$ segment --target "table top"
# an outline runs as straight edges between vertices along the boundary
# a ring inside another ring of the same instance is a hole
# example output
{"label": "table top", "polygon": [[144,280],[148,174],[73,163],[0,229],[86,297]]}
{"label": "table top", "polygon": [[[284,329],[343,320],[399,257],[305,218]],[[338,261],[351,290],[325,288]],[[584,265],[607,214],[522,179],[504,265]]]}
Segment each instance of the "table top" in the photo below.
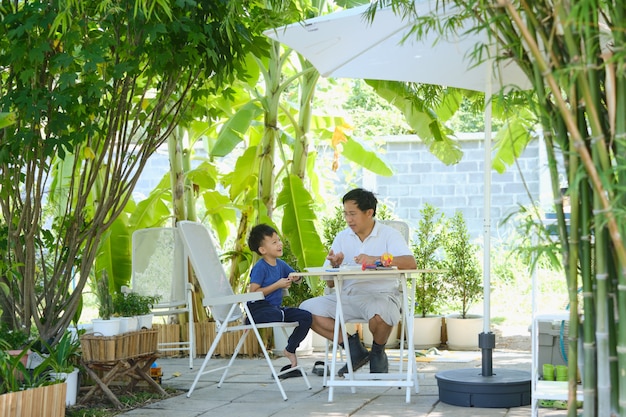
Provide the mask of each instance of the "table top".
{"label": "table top", "polygon": [[326,275],[331,276],[360,276],[365,277],[391,275],[397,276],[400,275],[409,275],[425,273],[440,273],[445,272],[445,270],[423,269],[399,269],[395,268],[389,269],[367,269],[363,270],[361,266],[356,265],[354,266],[350,266],[337,268],[325,267],[310,267],[306,269],[308,271],[292,273],[291,276],[322,276]]}

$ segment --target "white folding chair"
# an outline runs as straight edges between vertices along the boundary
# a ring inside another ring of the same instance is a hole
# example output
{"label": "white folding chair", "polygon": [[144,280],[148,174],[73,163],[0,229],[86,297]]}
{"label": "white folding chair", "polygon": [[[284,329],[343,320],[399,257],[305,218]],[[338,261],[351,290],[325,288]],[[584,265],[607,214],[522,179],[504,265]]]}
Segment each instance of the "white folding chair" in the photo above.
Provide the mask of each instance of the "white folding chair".
{"label": "white folding chair", "polygon": [[[410,228],[407,222],[397,220],[377,220],[384,224],[392,227],[399,231],[408,244],[410,240]],[[328,364],[332,358],[331,359],[332,345],[330,340],[326,340],[325,353],[325,359],[323,379],[323,385],[327,386],[328,370]],[[402,367],[402,359],[403,355],[402,352],[404,347],[406,326],[403,326],[403,329],[401,333],[400,348],[400,363]],[[368,323],[367,319],[363,318],[361,319],[350,320],[346,322],[347,324],[362,323]],[[412,363],[415,367],[413,375],[414,375],[414,381],[417,393],[418,387],[417,376],[415,363]],[[351,364],[350,362],[348,365],[348,372],[353,372]],[[341,360],[344,360],[343,351],[341,351]]]}
{"label": "white folding chair", "polygon": [[188,282],[185,274],[183,245],[176,228],[148,228],[135,231],[132,237],[132,291],[144,295],[159,296],[160,300],[152,309],[152,313],[156,316],[169,316],[187,313],[188,341],[165,342],[159,343],[157,347],[159,351],[189,351],[189,366],[192,370],[195,356],[195,342],[194,323],[192,311],[192,298],[193,286]]}
{"label": "white folding chair", "polygon": [[[274,368],[258,329],[263,328],[280,328],[286,333],[286,328],[293,328],[298,326],[298,322],[285,322],[255,323],[247,305],[248,301],[263,299],[263,294],[259,292],[240,294],[235,294],[218,256],[215,246],[208,229],[202,224],[189,221],[180,221],[177,226],[184,244],[186,255],[189,259],[199,282],[204,295],[203,304],[209,309],[216,324],[217,333],[187,395],[191,396],[201,376],[213,372],[224,370],[217,387],[221,387],[242,346],[249,332],[253,331],[259,343],[272,374],[284,400],[288,400],[279,376],[295,370],[300,371],[308,388],[312,388],[302,365],[277,372]],[[227,365],[206,369],[224,333],[242,331],[241,336]],[[249,319],[249,324],[244,323],[245,316]],[[236,325],[230,324],[238,321]]]}

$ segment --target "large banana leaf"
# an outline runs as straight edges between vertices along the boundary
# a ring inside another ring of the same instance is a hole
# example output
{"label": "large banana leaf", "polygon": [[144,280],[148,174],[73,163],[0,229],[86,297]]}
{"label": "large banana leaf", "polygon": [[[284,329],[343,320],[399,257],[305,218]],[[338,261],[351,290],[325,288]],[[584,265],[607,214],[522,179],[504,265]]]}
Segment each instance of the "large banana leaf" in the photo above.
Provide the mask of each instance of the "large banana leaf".
{"label": "large banana leaf", "polygon": [[128,226],[125,215],[121,214],[115,221],[105,234],[99,246],[95,264],[95,268],[96,276],[100,276],[101,271],[107,271],[108,277],[114,281],[109,283],[109,288],[114,287],[116,291],[119,291],[123,285],[129,285],[132,273],[131,239],[132,231]]}
{"label": "large banana leaf", "polygon": [[221,129],[214,147],[211,151],[211,156],[223,157],[229,154],[239,143],[243,141],[243,135],[245,134],[252,122],[262,114],[263,110],[257,101],[250,101],[241,107],[224,125]]}
{"label": "large banana leaf", "polygon": [[366,80],[367,84],[371,86],[377,94],[402,112],[406,121],[420,138],[428,145],[431,153],[440,160],[447,165],[455,164],[461,160],[462,152],[458,143],[449,136],[450,131],[444,126],[443,122],[452,115],[460,106],[462,95],[459,89],[446,89],[441,91],[437,108],[431,108],[427,102],[416,97],[414,93],[407,87],[407,83],[391,81]]}
{"label": "large banana leaf", "polygon": [[521,154],[533,138],[531,134],[534,130],[534,120],[529,110],[521,108],[517,112],[517,117],[508,119],[504,126],[498,130],[495,140],[495,147],[496,153],[493,160],[493,167],[497,172],[502,173],[506,171],[507,166],[511,166]]}
{"label": "large banana leaf", "polygon": [[385,161],[381,158],[377,152],[366,149],[363,145],[346,134],[342,128],[336,127],[333,133],[328,130],[320,131],[319,138],[328,140],[333,144],[333,148],[341,153],[342,156],[360,166],[378,175],[385,176],[389,176],[393,175],[393,171]]}
{"label": "large banana leaf", "polygon": [[300,269],[310,266],[318,266],[323,264],[327,253],[315,228],[316,217],[313,198],[303,184],[301,178],[295,175],[290,175],[283,180],[283,187],[276,201],[276,207],[283,207],[282,232],[288,238],[292,251],[298,259],[298,265]]}
{"label": "large banana leaf", "polygon": [[129,226],[132,231],[144,228],[155,227],[161,227],[171,216],[170,209],[166,202],[171,200],[171,188],[169,180],[169,171],[163,178],[157,187],[151,192],[147,198],[139,202],[130,215]]}
{"label": "large banana leaf", "polygon": [[214,190],[210,190],[203,193],[202,196],[207,211],[207,215],[211,218],[212,227],[219,240],[220,246],[223,246],[227,239],[230,231],[228,225],[237,223],[237,214],[229,198]]}

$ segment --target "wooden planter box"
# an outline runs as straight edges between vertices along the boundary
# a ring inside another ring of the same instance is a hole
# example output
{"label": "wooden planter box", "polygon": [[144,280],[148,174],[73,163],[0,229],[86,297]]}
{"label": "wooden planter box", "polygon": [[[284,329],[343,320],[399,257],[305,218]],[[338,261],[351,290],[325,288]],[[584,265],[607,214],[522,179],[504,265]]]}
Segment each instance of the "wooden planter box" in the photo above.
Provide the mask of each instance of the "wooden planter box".
{"label": "wooden planter box", "polygon": [[13,392],[0,395],[0,416],[7,417],[42,416],[51,417],[64,417],[66,409],[66,395],[67,383],[59,383],[47,386],[34,388],[23,391]]}
{"label": "wooden planter box", "polygon": [[158,330],[154,329],[143,329],[138,331],[126,333],[114,336],[96,336],[92,334],[86,334],[80,337],[82,355],[83,361],[87,363],[97,362],[101,363],[137,357],[149,354],[155,353],[157,350]]}

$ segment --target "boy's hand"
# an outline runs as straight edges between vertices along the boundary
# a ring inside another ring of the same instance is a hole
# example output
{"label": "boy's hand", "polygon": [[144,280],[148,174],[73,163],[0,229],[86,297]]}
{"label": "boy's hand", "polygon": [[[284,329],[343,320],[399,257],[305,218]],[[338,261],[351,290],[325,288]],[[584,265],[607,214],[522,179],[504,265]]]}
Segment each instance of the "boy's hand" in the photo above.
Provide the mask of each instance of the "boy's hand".
{"label": "boy's hand", "polygon": [[303,276],[297,276],[299,277],[294,276],[291,274],[286,278],[288,279],[295,283],[299,283],[301,281],[302,277]]}
{"label": "boy's hand", "polygon": [[276,282],[279,288],[288,288],[291,286],[292,282],[292,280],[288,277],[286,278],[282,278]]}

